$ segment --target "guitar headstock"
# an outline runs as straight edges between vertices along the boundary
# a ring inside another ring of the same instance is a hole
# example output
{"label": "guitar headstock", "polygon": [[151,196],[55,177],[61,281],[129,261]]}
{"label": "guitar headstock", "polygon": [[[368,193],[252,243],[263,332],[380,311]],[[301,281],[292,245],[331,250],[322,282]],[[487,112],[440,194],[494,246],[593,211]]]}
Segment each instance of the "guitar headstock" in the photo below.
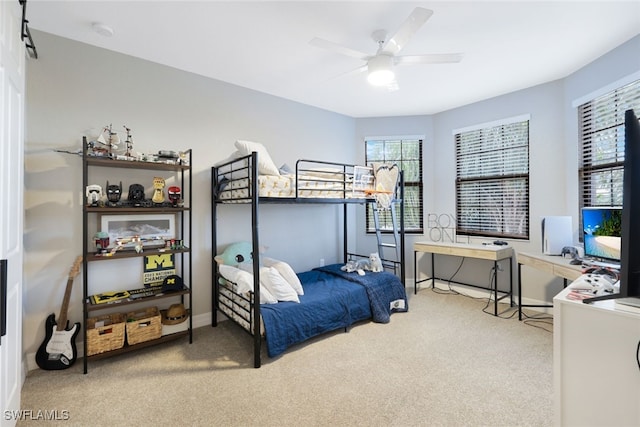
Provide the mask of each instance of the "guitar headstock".
{"label": "guitar headstock", "polygon": [[79,271],[83,258],[82,256],[78,256],[74,262],[74,263],[70,270],[69,275],[70,278],[74,278],[78,275]]}

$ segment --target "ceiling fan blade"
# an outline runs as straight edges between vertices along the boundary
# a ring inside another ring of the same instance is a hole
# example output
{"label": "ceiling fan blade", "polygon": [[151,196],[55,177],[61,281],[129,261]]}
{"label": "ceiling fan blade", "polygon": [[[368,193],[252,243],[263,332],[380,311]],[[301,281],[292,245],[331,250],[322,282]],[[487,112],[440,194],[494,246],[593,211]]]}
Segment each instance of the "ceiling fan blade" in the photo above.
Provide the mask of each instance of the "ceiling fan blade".
{"label": "ceiling fan blade", "polygon": [[434,11],[424,8],[416,7],[413,11],[397,31],[384,45],[382,52],[388,53],[394,55],[398,53],[403,48],[418,29],[430,18]]}
{"label": "ceiling fan blade", "polygon": [[327,40],[318,38],[317,37],[312,39],[309,43],[314,46],[330,50],[340,54],[359,59],[367,61],[371,55],[364,53]]}
{"label": "ceiling fan blade", "polygon": [[436,54],[414,55],[403,56],[395,57],[394,61],[396,65],[419,64],[432,64],[453,63],[457,63],[461,61],[463,56],[461,53],[452,53],[448,54]]}
{"label": "ceiling fan blade", "polygon": [[336,75],[325,80],[327,82],[328,82],[348,76],[358,74],[367,71],[367,66],[366,64],[356,68]]}
{"label": "ceiling fan blade", "polygon": [[368,66],[366,64],[346,72],[339,74],[332,78],[333,79],[340,78],[351,75],[356,74],[358,74],[367,71]]}

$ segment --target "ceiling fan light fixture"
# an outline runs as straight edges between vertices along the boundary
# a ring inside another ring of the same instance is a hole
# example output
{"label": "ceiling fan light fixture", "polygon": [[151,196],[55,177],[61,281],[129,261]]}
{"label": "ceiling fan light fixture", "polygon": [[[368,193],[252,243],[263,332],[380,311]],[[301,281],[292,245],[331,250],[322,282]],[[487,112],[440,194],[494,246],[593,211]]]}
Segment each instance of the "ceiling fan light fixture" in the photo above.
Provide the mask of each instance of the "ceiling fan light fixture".
{"label": "ceiling fan light fixture", "polygon": [[393,68],[393,57],[389,55],[380,54],[373,57],[368,60],[368,81],[371,85],[378,86],[383,86],[392,83],[395,79],[395,74]]}

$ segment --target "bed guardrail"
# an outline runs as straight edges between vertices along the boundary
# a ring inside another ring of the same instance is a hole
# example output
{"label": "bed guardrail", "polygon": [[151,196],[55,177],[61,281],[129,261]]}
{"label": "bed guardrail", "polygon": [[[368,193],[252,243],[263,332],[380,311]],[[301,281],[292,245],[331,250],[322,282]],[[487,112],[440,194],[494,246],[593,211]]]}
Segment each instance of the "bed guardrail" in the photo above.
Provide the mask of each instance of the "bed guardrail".
{"label": "bed guardrail", "polygon": [[[252,291],[247,294],[243,294],[236,291],[237,284],[224,278],[219,274],[217,274],[218,279],[219,297],[219,309],[228,317],[243,328],[247,333],[252,334],[253,328],[253,313],[255,301],[255,295]],[[219,282],[222,278],[223,282]]]}
{"label": "bed guardrail", "polygon": [[[253,159],[252,155],[248,155],[219,164],[212,168],[212,181],[214,202],[239,202],[250,203],[254,189],[249,178],[253,167]],[[227,188],[231,188],[237,191],[232,191],[229,199],[222,200],[219,195]],[[246,192],[245,196],[240,195]]]}
{"label": "bed guardrail", "polygon": [[[311,202],[324,202],[332,200],[340,201],[351,200],[361,202],[372,197],[365,191],[372,189],[374,184],[373,170],[369,167],[344,163],[307,159],[296,160],[295,170],[291,172],[293,191],[290,196],[267,197],[259,196],[264,200],[274,199],[274,201],[289,199],[296,201]],[[251,154],[224,162],[213,167],[213,189],[214,201],[218,203],[250,203],[254,191],[260,192],[259,185],[255,185],[250,178],[254,168],[254,160]]]}

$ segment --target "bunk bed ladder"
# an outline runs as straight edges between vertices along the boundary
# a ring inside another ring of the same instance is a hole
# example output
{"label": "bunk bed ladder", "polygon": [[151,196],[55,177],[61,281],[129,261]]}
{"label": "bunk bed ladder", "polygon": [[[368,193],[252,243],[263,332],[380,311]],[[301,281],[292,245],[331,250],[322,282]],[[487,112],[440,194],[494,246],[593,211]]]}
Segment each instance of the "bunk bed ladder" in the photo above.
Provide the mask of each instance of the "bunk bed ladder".
{"label": "bunk bed ladder", "polygon": [[379,212],[383,210],[379,205],[377,201],[372,205],[375,229],[377,239],[378,251],[381,258],[385,259],[384,248],[395,249],[395,260],[400,260],[399,242],[400,238],[397,223],[397,214],[394,205],[399,202],[396,198],[391,203],[390,210],[392,222],[394,242],[384,242],[382,236],[380,224]]}

